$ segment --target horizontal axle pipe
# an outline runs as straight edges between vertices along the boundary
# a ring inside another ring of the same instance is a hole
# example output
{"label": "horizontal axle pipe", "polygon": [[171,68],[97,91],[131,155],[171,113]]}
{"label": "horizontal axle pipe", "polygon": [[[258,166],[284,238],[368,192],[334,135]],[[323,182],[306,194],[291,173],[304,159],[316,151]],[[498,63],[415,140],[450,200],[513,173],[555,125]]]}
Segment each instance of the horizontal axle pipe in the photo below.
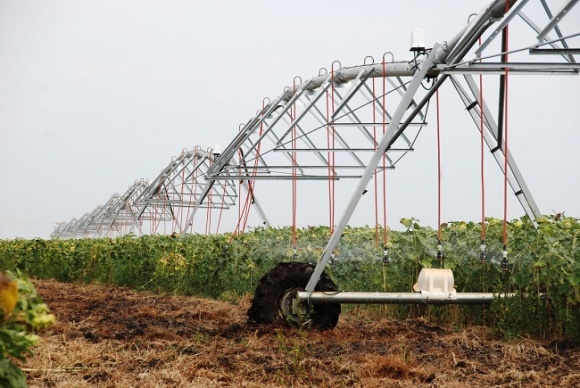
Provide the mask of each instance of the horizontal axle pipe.
{"label": "horizontal axle pipe", "polygon": [[513,294],[473,293],[435,293],[413,292],[328,292],[315,291],[311,293],[306,291],[299,291],[296,296],[300,300],[312,303],[362,304],[436,304],[440,305],[451,304],[490,304],[494,299],[498,298],[514,296]]}

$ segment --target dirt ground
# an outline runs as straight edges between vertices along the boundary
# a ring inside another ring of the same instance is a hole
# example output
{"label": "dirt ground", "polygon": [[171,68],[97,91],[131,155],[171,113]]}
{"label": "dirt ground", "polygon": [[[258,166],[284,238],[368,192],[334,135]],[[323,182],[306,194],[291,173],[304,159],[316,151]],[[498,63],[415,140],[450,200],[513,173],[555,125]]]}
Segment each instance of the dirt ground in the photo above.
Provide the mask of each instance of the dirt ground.
{"label": "dirt ground", "polygon": [[35,355],[21,365],[31,387],[197,387],[232,386],[239,387],[312,386],[402,387],[529,386],[580,387],[580,348],[566,341],[538,342],[525,339],[514,342],[500,342],[485,328],[477,327],[457,332],[420,320],[395,321],[383,318],[371,319],[368,312],[352,309],[342,314],[336,329],[322,332],[251,326],[246,323],[246,312],[250,303],[249,297],[236,304],[190,297],[153,295],[122,288],[62,283],[51,280],[34,280],[35,287],[58,319],[57,325],[41,333],[41,344],[34,349]]}

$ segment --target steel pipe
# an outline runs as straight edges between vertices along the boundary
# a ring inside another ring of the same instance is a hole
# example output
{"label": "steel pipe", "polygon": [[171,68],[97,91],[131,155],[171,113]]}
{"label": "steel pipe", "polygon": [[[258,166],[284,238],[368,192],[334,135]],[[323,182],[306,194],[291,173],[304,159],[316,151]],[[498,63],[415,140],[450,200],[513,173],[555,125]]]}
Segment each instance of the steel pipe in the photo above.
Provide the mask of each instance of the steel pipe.
{"label": "steel pipe", "polygon": [[456,293],[448,293],[445,296],[440,293],[433,294],[426,292],[349,292],[345,291],[341,292],[328,292],[316,291],[312,292],[304,291],[297,292],[297,299],[311,303],[327,303],[350,304],[435,304],[439,305],[454,304],[490,304],[495,298],[511,297],[516,294],[472,293],[468,292]]}

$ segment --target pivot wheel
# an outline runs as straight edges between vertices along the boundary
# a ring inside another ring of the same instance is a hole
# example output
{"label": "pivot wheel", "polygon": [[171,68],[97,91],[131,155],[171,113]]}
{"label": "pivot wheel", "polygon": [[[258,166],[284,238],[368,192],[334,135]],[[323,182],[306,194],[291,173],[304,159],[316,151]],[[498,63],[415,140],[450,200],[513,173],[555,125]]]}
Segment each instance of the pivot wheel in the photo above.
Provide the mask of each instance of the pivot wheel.
{"label": "pivot wheel", "polygon": [[[340,304],[324,303],[310,304],[296,299],[297,292],[305,288],[314,270],[315,266],[305,263],[292,262],[280,264],[264,275],[260,280],[255,292],[251,307],[248,311],[248,321],[263,324],[272,324],[279,323],[305,327],[321,330],[331,329],[336,326],[341,310]],[[314,291],[337,291],[337,287],[326,273],[322,273],[321,277]]]}

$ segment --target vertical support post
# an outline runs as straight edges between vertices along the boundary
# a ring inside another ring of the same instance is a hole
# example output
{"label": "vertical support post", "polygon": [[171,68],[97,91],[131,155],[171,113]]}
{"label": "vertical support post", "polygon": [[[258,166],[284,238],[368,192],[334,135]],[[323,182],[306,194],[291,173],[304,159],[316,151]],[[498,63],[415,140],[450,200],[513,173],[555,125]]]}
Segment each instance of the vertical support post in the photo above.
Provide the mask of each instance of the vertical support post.
{"label": "vertical support post", "polygon": [[404,95],[392,117],[391,121],[377,148],[373,154],[366,169],[353,193],[344,213],[334,231],[326,246],[322,256],[306,286],[305,290],[310,293],[314,291],[322,273],[341,237],[363,193],[380,161],[390,145],[392,140],[400,130],[399,126],[404,115],[412,101],[415,94],[428,71],[435,62],[441,46],[437,43],[431,51],[424,62],[419,65],[419,69],[414,75]]}

